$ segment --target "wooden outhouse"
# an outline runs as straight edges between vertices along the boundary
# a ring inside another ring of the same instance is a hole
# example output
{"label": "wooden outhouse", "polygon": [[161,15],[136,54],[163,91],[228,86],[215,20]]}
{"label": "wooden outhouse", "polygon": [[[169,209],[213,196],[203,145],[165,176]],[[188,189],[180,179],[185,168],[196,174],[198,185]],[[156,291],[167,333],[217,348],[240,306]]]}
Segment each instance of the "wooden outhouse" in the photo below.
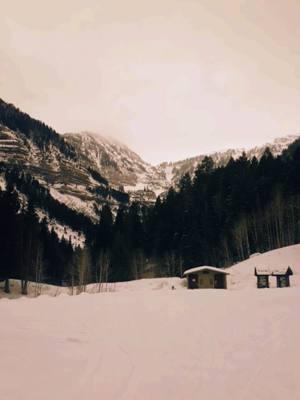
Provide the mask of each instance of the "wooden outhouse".
{"label": "wooden outhouse", "polygon": [[277,268],[272,271],[272,275],[276,277],[277,285],[277,287],[281,288],[284,287],[289,287],[290,285],[290,276],[293,275],[293,272],[291,268],[289,267],[285,267],[281,268]]}
{"label": "wooden outhouse", "polygon": [[[290,276],[293,275],[293,271],[290,267],[286,267],[280,268],[276,267],[272,269],[265,267],[256,267],[255,270],[255,275],[257,278],[257,288],[268,288],[270,287],[270,283],[269,281],[270,277],[276,277],[276,285],[277,287],[281,288],[290,286]],[[275,285],[272,284],[272,287],[275,287]]]}
{"label": "wooden outhouse", "polygon": [[208,266],[201,266],[186,270],[183,275],[187,278],[187,285],[188,289],[203,289],[210,288],[227,289],[227,276],[229,272],[219,268]]}
{"label": "wooden outhouse", "polygon": [[255,270],[255,275],[257,278],[257,288],[269,288],[270,284],[269,283],[269,276],[273,274],[272,273],[268,268],[262,267],[256,267]]}

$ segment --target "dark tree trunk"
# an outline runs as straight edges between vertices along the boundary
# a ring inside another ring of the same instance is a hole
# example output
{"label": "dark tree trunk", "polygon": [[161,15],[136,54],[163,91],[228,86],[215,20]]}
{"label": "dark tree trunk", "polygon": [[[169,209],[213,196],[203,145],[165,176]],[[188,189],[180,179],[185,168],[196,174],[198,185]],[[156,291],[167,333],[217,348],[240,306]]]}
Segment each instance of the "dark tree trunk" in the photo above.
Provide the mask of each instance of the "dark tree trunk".
{"label": "dark tree trunk", "polygon": [[9,279],[6,279],[5,282],[5,288],[4,289],[5,293],[10,293],[10,283]]}
{"label": "dark tree trunk", "polygon": [[27,286],[28,288],[28,281],[26,280],[22,280],[21,283],[21,291],[22,295],[27,295],[28,293]]}

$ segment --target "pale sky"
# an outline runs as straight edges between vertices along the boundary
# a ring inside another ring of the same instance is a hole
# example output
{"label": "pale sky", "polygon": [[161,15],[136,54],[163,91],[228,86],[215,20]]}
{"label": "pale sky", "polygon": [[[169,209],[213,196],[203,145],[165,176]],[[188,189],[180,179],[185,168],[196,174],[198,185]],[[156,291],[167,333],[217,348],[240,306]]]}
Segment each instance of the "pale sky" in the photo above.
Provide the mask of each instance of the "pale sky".
{"label": "pale sky", "polygon": [[176,160],[229,147],[247,147],[262,144],[276,137],[300,132],[300,0],[55,0],[0,0],[0,97],[45,122],[61,133],[88,130],[115,137],[125,143],[149,162]]}

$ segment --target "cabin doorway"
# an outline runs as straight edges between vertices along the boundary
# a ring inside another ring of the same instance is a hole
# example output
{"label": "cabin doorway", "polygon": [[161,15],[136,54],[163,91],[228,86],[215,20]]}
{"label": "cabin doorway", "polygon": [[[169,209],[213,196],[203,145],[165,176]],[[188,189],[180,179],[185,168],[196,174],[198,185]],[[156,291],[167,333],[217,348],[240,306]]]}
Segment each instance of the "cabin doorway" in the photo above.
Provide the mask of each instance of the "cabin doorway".
{"label": "cabin doorway", "polygon": [[214,287],[214,283],[213,278],[211,274],[204,274],[204,273],[199,276],[199,287],[202,288],[212,288]]}
{"label": "cabin doorway", "polygon": [[278,275],[280,276],[276,276],[277,280],[277,287],[281,288],[285,287],[289,287],[290,286],[289,277],[288,275],[281,275],[283,276]]}

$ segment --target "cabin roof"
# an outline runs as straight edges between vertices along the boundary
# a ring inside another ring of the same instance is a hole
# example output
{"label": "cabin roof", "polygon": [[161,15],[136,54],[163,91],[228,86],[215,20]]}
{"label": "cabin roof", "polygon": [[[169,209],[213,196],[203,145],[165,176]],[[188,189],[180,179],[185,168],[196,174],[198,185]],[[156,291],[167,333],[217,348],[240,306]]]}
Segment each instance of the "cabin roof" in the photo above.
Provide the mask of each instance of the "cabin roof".
{"label": "cabin roof", "polygon": [[255,270],[255,274],[256,276],[263,275],[265,276],[270,275],[275,275],[273,276],[282,275],[292,275],[293,273],[290,267],[285,266],[283,267],[276,267],[272,268],[266,267],[256,267]]}
{"label": "cabin roof", "polygon": [[277,267],[272,270],[272,275],[292,275],[293,273],[290,267]]}
{"label": "cabin roof", "polygon": [[217,273],[224,274],[228,275],[230,273],[223,269],[210,266],[199,266],[186,270],[183,274],[184,276],[187,275],[194,273],[196,273],[208,270],[209,271],[215,272]]}
{"label": "cabin roof", "polygon": [[255,275],[264,275],[262,276],[272,275],[272,270],[271,272],[270,268],[266,267],[256,267],[255,270]]}

